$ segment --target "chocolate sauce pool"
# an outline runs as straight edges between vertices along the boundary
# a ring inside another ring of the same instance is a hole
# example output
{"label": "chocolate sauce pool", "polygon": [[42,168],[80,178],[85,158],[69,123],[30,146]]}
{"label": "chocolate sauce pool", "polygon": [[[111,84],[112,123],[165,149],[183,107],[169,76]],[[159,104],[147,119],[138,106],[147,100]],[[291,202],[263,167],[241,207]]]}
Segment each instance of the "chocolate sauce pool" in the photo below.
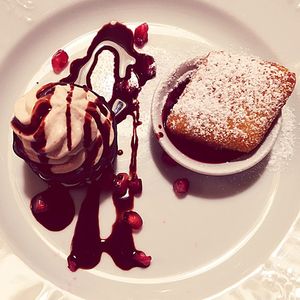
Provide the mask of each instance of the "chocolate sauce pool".
{"label": "chocolate sauce pool", "polygon": [[[81,70],[92,59],[92,63],[86,78],[86,88],[92,90],[91,76],[103,50],[111,51],[114,56],[114,82],[112,97],[106,101],[112,110],[116,101],[121,100],[124,107],[114,118],[118,124],[129,115],[132,117],[131,156],[128,173],[114,174],[111,165],[118,150],[113,151],[105,144],[103,156],[107,158],[101,172],[101,176],[87,185],[87,193],[80,209],[71,247],[71,252],[68,258],[68,266],[71,271],[75,271],[79,268],[88,269],[95,267],[100,261],[103,252],[108,253],[119,268],[126,270],[136,267],[146,267],[150,265],[151,257],[146,255],[143,251],[137,250],[134,243],[133,233],[136,229],[141,227],[142,220],[138,214],[133,211],[135,196],[142,193],[142,180],[138,177],[137,170],[138,137],[137,128],[141,123],[139,119],[139,104],[137,97],[143,85],[155,76],[156,72],[153,56],[139,53],[134,49],[134,39],[133,32],[125,26],[119,23],[111,23],[102,27],[95,36],[84,57],[74,60],[70,66],[70,74],[55,84],[66,84],[75,85]],[[49,182],[49,188],[33,197],[31,201],[31,209],[37,221],[50,230],[55,231],[62,230],[72,222],[75,214],[74,204],[67,187],[60,184],[55,176]],[[101,109],[104,99],[100,95],[95,103],[89,102],[84,127],[84,145],[87,152],[87,160],[84,164],[88,172],[90,165],[89,161],[93,161],[97,153],[96,149],[103,143],[108,143],[106,138],[99,139],[94,147],[90,147],[91,142],[90,129],[91,115],[95,120],[103,138],[107,136],[109,128],[102,124],[95,112],[96,105]],[[116,212],[116,218],[110,235],[107,239],[102,239],[98,220],[101,191],[110,187]],[[46,99],[36,105],[31,122],[28,126],[24,126],[15,117],[12,122],[14,126],[24,133],[31,134],[37,130],[37,126],[41,123],[51,109],[50,101],[53,90],[51,84],[39,91],[37,96],[47,95]],[[119,74],[120,60],[119,53],[111,46],[104,45],[94,53],[98,45],[105,41],[111,41],[119,45],[131,56],[135,59],[135,63],[127,66],[125,77],[121,78]],[[27,157],[19,139],[14,134],[14,150],[20,156],[34,169],[38,172],[47,161],[40,157],[41,165],[31,164]],[[72,87],[67,98],[66,120],[68,149],[72,148],[71,132],[72,128],[70,110],[69,106],[72,100]],[[37,132],[36,145],[31,145],[42,153],[46,143],[44,127],[40,126]],[[134,73],[138,80],[138,86],[134,87],[129,84],[129,80]],[[76,172],[72,174],[67,175],[76,176]]]}

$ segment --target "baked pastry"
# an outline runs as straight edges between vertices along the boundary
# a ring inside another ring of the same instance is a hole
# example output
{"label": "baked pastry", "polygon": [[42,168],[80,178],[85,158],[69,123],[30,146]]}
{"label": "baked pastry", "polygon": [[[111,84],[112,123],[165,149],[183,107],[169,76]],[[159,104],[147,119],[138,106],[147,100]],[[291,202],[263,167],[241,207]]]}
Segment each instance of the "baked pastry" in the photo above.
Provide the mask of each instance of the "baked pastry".
{"label": "baked pastry", "polygon": [[219,149],[228,149],[247,153],[255,149],[262,141],[275,120],[279,115],[282,108],[293,91],[296,81],[296,76],[286,68],[276,63],[266,61],[257,57],[221,52],[210,52],[207,56],[197,59],[197,69],[191,74],[187,85],[168,115],[166,122],[166,127],[171,134]]}
{"label": "baked pastry", "polygon": [[103,171],[115,158],[117,149],[116,140],[116,128],[113,114],[102,97],[97,95],[86,88],[71,84],[51,83],[32,90],[19,99],[15,104],[14,117],[11,123],[14,133],[14,151],[29,164],[32,169],[43,179],[50,182],[57,182],[67,185],[77,185],[95,180],[100,177]]}

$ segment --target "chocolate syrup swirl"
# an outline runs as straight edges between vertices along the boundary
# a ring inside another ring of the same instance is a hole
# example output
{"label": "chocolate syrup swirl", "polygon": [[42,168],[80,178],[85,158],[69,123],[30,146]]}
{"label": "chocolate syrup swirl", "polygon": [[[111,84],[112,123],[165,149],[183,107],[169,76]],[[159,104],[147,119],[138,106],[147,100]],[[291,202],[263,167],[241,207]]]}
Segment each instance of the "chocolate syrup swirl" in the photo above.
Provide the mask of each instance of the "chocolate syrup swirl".
{"label": "chocolate syrup swirl", "polygon": [[[15,116],[11,122],[12,126],[18,131],[25,135],[33,135],[34,140],[31,144],[32,149],[39,153],[39,160],[43,163],[47,163],[48,160],[44,153],[44,148],[46,144],[46,139],[44,127],[45,127],[45,119],[48,114],[52,108],[50,102],[50,100],[55,90],[54,86],[55,85],[51,83],[44,86],[36,92],[36,98],[39,99],[34,106],[33,109],[30,124],[23,124]],[[20,139],[19,142],[14,142],[14,149],[17,155],[18,155],[25,160],[29,160],[28,159],[21,141]],[[15,133],[14,135],[14,140],[19,139]],[[19,145],[19,147],[15,146]]]}
{"label": "chocolate syrup swirl", "polygon": [[70,87],[70,91],[68,91],[68,94],[66,99],[67,103],[66,115],[66,119],[67,137],[67,146],[69,151],[71,151],[72,147],[72,137],[71,132],[72,134],[71,121],[71,105],[70,105],[72,101],[73,89],[74,91],[74,85],[71,85]]}
{"label": "chocolate syrup swirl", "polygon": [[50,111],[52,107],[51,106],[50,101],[52,94],[48,94],[36,102],[36,103],[33,109],[32,114],[31,120],[29,124],[24,124],[20,122],[15,116],[11,122],[12,126],[25,135],[31,135],[35,133],[38,129],[40,125],[43,121]]}
{"label": "chocolate syrup swirl", "polygon": [[[116,186],[113,195],[113,200],[116,210],[116,219],[112,227],[112,231],[110,235],[107,239],[101,239],[98,216],[99,212],[99,200],[101,193],[101,187],[104,183],[100,181],[93,183],[88,187],[87,195],[81,206],[72,243],[72,249],[68,259],[68,265],[71,271],[75,271],[79,268],[87,269],[95,267],[100,261],[102,253],[105,252],[110,255],[117,266],[124,270],[128,270],[134,267],[146,267],[150,264],[151,257],[146,256],[142,251],[136,250],[133,237],[133,227],[127,222],[126,213],[131,211],[134,205],[134,195],[133,190],[129,190],[127,195],[121,194]],[[124,185],[128,178],[121,177]],[[117,176],[116,180],[120,180],[120,175]],[[149,258],[145,264],[145,257]]]}
{"label": "chocolate syrup swirl", "polygon": [[[100,238],[100,233],[98,217],[98,210],[101,185],[101,181],[92,183],[88,189],[87,196],[82,205],[79,215],[72,243],[72,249],[68,261],[69,268],[74,271],[80,268],[91,268],[98,264],[101,258],[102,253],[105,252],[111,256],[116,265],[122,269],[127,270],[137,266],[146,267],[149,265],[151,258],[135,248],[132,232],[134,231],[129,224],[123,220],[124,213],[131,211],[134,205],[134,195],[141,193],[142,185],[141,180],[137,175],[137,161],[138,141],[137,128],[141,123],[139,120],[139,103],[137,98],[142,86],[150,79],[155,76],[155,70],[153,66],[154,60],[152,57],[136,52],[133,45],[133,35],[132,31],[120,23],[114,24],[107,24],[97,33],[90,46],[85,57],[73,61],[70,67],[70,75],[60,81],[67,83],[78,79],[80,71],[92,57],[94,51],[99,44],[107,40],[113,41],[123,48],[128,54],[135,58],[135,64],[127,66],[125,77],[121,78],[119,73],[120,63],[120,57],[118,52],[111,46],[104,46],[97,51],[94,55],[94,59],[87,74],[86,83],[88,88],[92,89],[91,78],[94,69],[98,62],[100,53],[105,50],[111,51],[114,56],[114,84],[112,96],[108,103],[112,109],[119,98],[125,106],[120,113],[117,113],[116,118],[118,123],[125,119],[127,115],[131,115],[133,119],[133,129],[131,143],[131,158],[129,168],[129,174],[121,178],[121,184],[119,179],[120,175],[116,175],[114,182],[113,200],[116,210],[116,220],[112,227],[112,231],[109,237],[105,240]],[[128,84],[133,72],[136,75],[139,83],[139,87],[133,87]],[[88,143],[89,138],[87,134],[85,143]]]}
{"label": "chocolate syrup swirl", "polygon": [[[32,164],[27,160],[31,167],[39,173],[41,169],[49,176],[50,186],[47,190],[33,197],[31,205],[33,214],[40,223],[50,230],[60,230],[66,227],[72,220],[74,216],[74,203],[70,204],[69,190],[58,183],[67,181],[61,177],[67,177],[70,182],[74,182],[74,177],[78,183],[86,182],[85,178],[88,177],[91,183],[87,185],[87,193],[80,209],[71,247],[71,252],[68,258],[68,266],[71,271],[75,271],[79,268],[87,269],[95,267],[100,261],[103,252],[108,253],[119,268],[126,270],[136,267],[146,267],[150,265],[151,258],[142,251],[136,249],[133,237],[134,231],[142,226],[142,218],[133,210],[135,196],[142,193],[142,180],[138,177],[137,170],[138,137],[137,128],[141,123],[139,119],[139,102],[137,98],[142,87],[146,82],[154,77],[156,73],[153,57],[139,53],[134,49],[134,39],[133,32],[128,28],[120,23],[111,23],[102,27],[95,36],[84,57],[74,60],[70,66],[70,74],[55,84],[70,84],[71,88],[68,94],[66,112],[67,140],[68,150],[72,147],[71,131],[72,127],[70,106],[72,99],[72,90],[83,67],[92,60],[91,66],[87,73],[84,89],[93,89],[91,82],[91,76],[104,50],[110,51],[114,56],[114,83],[112,97],[108,99],[98,96],[95,102],[88,102],[83,126],[84,136],[83,144],[86,152],[86,159],[79,170],[60,175],[49,174],[46,166]],[[112,163],[117,153],[117,142],[110,148],[109,143],[109,136],[111,124],[106,121],[101,120],[97,108],[105,115],[109,112],[114,115],[112,111],[116,110],[115,120],[118,124],[129,115],[132,117],[131,155],[128,173],[113,174]],[[17,120],[13,120],[13,126],[29,134],[41,130],[40,135],[36,137],[37,144],[36,149],[41,149],[45,146],[42,122],[51,108],[50,103],[51,94],[54,90],[53,86],[48,87],[39,92],[39,97],[43,96],[46,100],[36,108],[29,128],[19,124]],[[106,240],[102,239],[98,220],[101,192],[103,188],[112,190],[112,198],[116,211],[116,218],[110,235]],[[127,66],[124,79],[120,76],[119,71],[121,58],[117,50],[110,45],[105,45],[105,41],[111,41],[123,48],[129,55],[135,59],[134,63]],[[91,123],[94,119],[101,134],[98,139],[92,142],[91,131]],[[103,144],[103,158],[92,170],[91,166],[97,157],[98,149]],[[23,154],[22,142],[15,137],[14,146],[16,153]],[[132,86],[129,81],[134,74],[138,80],[138,86]],[[96,49],[102,42],[103,46],[94,53]],[[96,172],[98,176],[92,176]],[[56,203],[62,203],[60,207]],[[109,106],[109,110],[104,109]]]}
{"label": "chocolate syrup swirl", "polygon": [[[87,73],[86,82],[87,87],[92,90],[91,76],[98,62],[100,54],[105,50],[110,51],[114,56],[114,85],[111,99],[106,99],[112,109],[117,99],[121,99],[125,106],[120,113],[116,114],[116,121],[119,123],[136,110],[134,100],[137,98],[142,86],[156,75],[156,70],[153,57],[145,54],[139,53],[135,50],[133,33],[129,28],[118,22],[113,24],[111,23],[104,25],[97,33],[87,51],[86,56],[73,61],[70,66],[70,74],[66,77],[60,80],[61,83],[72,83],[76,82],[83,67],[93,58],[91,66]],[[104,45],[94,53],[96,49],[101,43],[106,41],[110,41],[115,43],[122,47],[127,53],[129,55],[135,59],[135,63],[127,66],[124,79],[119,74],[121,56],[118,51],[110,45]],[[138,80],[138,87],[131,86],[129,80],[134,72]]]}

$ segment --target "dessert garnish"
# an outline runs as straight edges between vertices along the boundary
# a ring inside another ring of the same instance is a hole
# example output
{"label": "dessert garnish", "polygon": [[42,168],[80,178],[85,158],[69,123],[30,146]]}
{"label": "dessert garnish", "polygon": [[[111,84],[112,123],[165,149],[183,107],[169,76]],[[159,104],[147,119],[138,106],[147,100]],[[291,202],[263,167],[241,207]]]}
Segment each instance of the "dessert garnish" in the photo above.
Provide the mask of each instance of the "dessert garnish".
{"label": "dessert garnish", "polygon": [[221,52],[211,52],[207,55],[197,60],[195,69],[179,82],[177,86],[169,93],[163,112],[163,120],[166,131],[173,144],[186,155],[203,162],[212,162],[216,163],[230,161],[237,159],[246,153],[251,153],[261,144],[279,115],[288,98],[294,89],[296,78],[294,73],[290,72],[284,67],[276,63],[266,61],[257,57],[237,54],[232,54],[220,51]]}
{"label": "dessert garnish", "polygon": [[183,196],[188,193],[189,187],[190,186],[189,181],[187,178],[177,178],[173,183],[173,189],[176,195],[177,194],[179,196]]}
{"label": "dessert garnish", "polygon": [[[44,180],[49,184],[48,188],[31,199],[31,209],[38,222],[50,230],[62,230],[72,222],[75,213],[74,204],[69,192],[72,186],[87,185],[87,194],[81,205],[72,241],[71,252],[68,258],[68,266],[71,271],[75,271],[79,268],[89,269],[94,267],[100,262],[103,251],[108,253],[119,267],[126,270],[136,267],[149,267],[152,258],[134,247],[133,232],[141,229],[143,222],[139,214],[133,210],[135,196],[142,193],[142,181],[137,174],[138,128],[141,124],[139,117],[139,93],[148,80],[152,79],[156,73],[155,63],[152,56],[137,52],[134,47],[134,33],[128,28],[119,22],[112,22],[102,27],[94,37],[84,57],[76,59],[71,63],[69,75],[58,82],[46,84],[34,89],[17,101],[12,126],[14,133],[14,151]],[[117,125],[128,116],[132,116],[131,156],[128,173],[114,174],[113,163],[117,154]],[[110,99],[105,99],[100,92],[94,93],[91,77],[97,64],[102,58],[101,54],[107,50],[114,56],[114,84]],[[112,227],[112,231],[108,238],[102,240],[98,217],[101,191],[111,189],[113,202],[116,209],[116,219]],[[52,60],[54,73],[59,73],[66,65],[66,53],[59,50]],[[139,45],[147,42],[147,29]],[[84,67],[88,69],[83,79],[82,75]],[[143,23],[144,28],[149,26]]]}
{"label": "dessert garnish", "polygon": [[143,221],[139,214],[133,211],[127,211],[129,212],[125,212],[123,218],[124,216],[124,221],[128,223],[131,227],[132,229],[136,230],[140,230],[143,224]]}
{"label": "dessert garnish", "polygon": [[61,49],[59,49],[53,56],[51,62],[54,73],[58,74],[60,73],[67,67],[68,63],[69,57],[66,51]]}
{"label": "dessert garnish", "polygon": [[135,46],[139,47],[137,48],[142,48],[148,41],[148,30],[149,28],[147,23],[143,23],[137,27],[136,28],[134,32],[134,40]]}

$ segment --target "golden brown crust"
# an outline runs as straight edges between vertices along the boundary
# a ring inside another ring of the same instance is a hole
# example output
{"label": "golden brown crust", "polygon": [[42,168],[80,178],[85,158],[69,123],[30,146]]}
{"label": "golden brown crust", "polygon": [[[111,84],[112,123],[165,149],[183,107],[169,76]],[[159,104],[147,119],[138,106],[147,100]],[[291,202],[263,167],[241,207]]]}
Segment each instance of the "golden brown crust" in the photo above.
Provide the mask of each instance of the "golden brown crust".
{"label": "golden brown crust", "polygon": [[277,63],[264,61],[258,58],[233,55],[222,52],[211,52],[205,61],[199,60],[199,66],[196,72],[192,76],[190,82],[170,113],[167,119],[166,125],[170,132],[196,142],[208,144],[217,148],[222,148],[244,152],[250,152],[260,144],[292,92],[296,82],[296,75]]}

